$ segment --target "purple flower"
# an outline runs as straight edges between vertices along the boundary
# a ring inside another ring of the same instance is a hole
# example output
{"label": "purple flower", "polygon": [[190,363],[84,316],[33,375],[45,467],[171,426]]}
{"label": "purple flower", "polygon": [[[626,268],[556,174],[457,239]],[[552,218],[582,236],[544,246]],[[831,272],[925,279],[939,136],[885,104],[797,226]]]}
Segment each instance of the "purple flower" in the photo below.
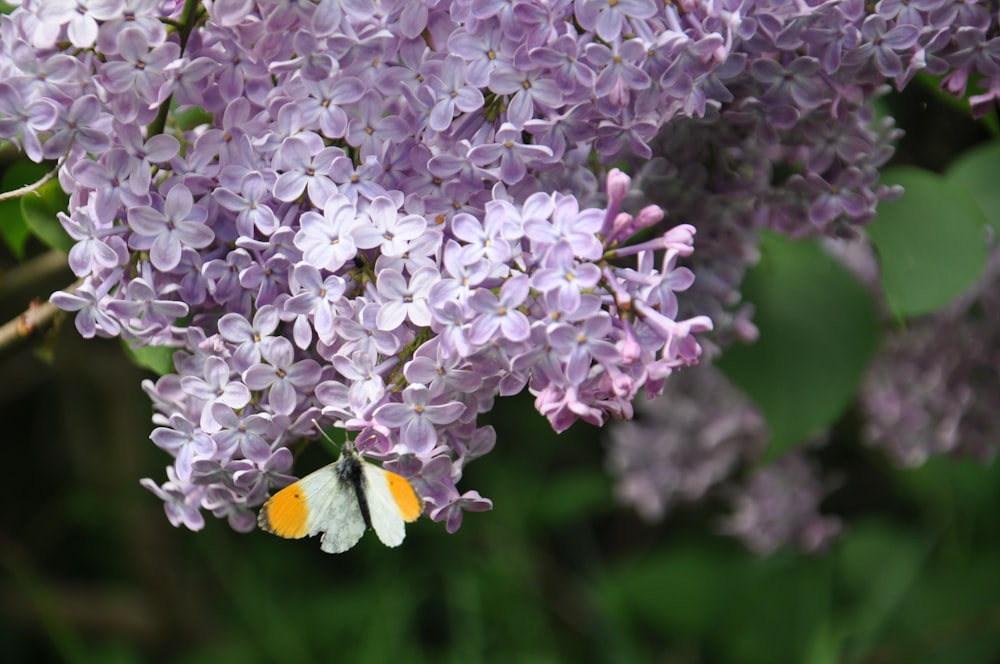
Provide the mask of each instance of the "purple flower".
{"label": "purple flower", "polygon": [[388,331],[396,329],[407,319],[419,327],[430,326],[431,315],[427,299],[431,288],[440,278],[436,269],[428,268],[419,270],[411,276],[408,282],[400,273],[388,270],[379,273],[376,284],[379,295],[382,299],[382,305],[377,314],[376,321],[378,329]]}
{"label": "purple flower", "polygon": [[357,103],[357,117],[349,122],[346,138],[347,142],[354,147],[359,148],[361,157],[380,154],[385,143],[391,141],[400,141],[411,132],[407,122],[397,115],[384,115],[385,107],[383,97],[373,90],[368,90]]}
{"label": "purple flower", "polygon": [[[52,134],[44,144],[43,152],[44,158],[53,159],[62,157],[72,146],[93,154],[102,154],[109,149],[111,142],[107,118],[97,97],[88,94],[75,99],[69,109],[60,114],[52,130]],[[44,111],[40,118],[46,118]]]}
{"label": "purple flower", "polygon": [[273,196],[279,200],[289,202],[296,200],[303,192],[308,191],[309,200],[318,208],[322,208],[330,197],[338,191],[329,173],[333,160],[339,156],[343,156],[343,151],[334,147],[324,148],[321,139],[314,134],[302,134],[285,139],[276,153],[273,165],[280,173],[274,185]]}
{"label": "purple flower", "polygon": [[446,531],[453,534],[460,528],[464,512],[481,512],[491,510],[493,506],[492,500],[483,497],[476,491],[469,491],[454,498],[447,503],[436,507],[430,511],[430,518],[435,521],[446,521]]}
{"label": "purple flower", "polygon": [[581,383],[588,376],[593,359],[613,366],[620,358],[620,354],[613,344],[607,340],[611,331],[612,325],[610,317],[602,312],[587,319],[579,326],[560,323],[551,327],[547,332],[552,348],[566,358],[566,377],[574,383]]}
{"label": "purple flower", "polygon": [[51,128],[57,122],[59,107],[52,99],[42,98],[25,102],[18,88],[7,83],[0,83],[0,136],[19,143],[31,161],[40,162],[43,158],[42,144],[38,134]]}
{"label": "purple flower", "polygon": [[249,403],[251,395],[246,385],[239,380],[231,380],[233,372],[225,360],[215,355],[205,359],[203,376],[186,375],[181,378],[181,385],[184,392],[205,402],[200,423],[202,430],[215,431],[220,427],[211,416],[212,404],[221,403],[233,409],[241,409]]}
{"label": "purple flower", "polygon": [[790,101],[802,108],[808,110],[818,107],[826,101],[827,97],[826,91],[817,75],[821,66],[817,59],[808,56],[796,58],[787,68],[776,61],[769,59],[756,59],[751,66],[751,72],[754,78],[767,87],[762,96],[763,100],[774,103],[786,103]]}
{"label": "purple flower", "polygon": [[116,336],[121,330],[121,325],[117,317],[109,314],[107,307],[111,300],[108,294],[113,287],[117,285],[121,271],[117,271],[96,286],[89,280],[71,292],[60,291],[52,294],[50,301],[62,310],[79,312],[75,318],[75,326],[83,338],[91,338],[95,336]]}
{"label": "purple flower", "polygon": [[656,15],[656,6],[652,0],[575,0],[575,16],[581,27],[587,30],[595,31],[601,39],[607,42],[612,42],[620,39],[625,30],[625,25],[629,18],[646,19]]}
{"label": "purple flower", "polygon": [[532,198],[525,207],[526,218],[524,224],[525,236],[543,247],[554,245],[561,241],[566,242],[571,248],[574,255],[584,260],[595,260],[603,254],[603,248],[596,235],[603,225],[603,213],[596,209],[588,209],[581,212],[576,197],[556,194],[554,201],[541,198],[535,199],[535,207],[530,205]]}
{"label": "purple flower", "polygon": [[279,227],[280,223],[269,203],[271,199],[271,186],[267,184],[262,174],[258,172],[249,172],[241,178],[239,193],[221,186],[213,192],[214,199],[225,209],[238,213],[236,219],[236,230],[239,235],[252,237],[255,229],[265,236],[269,236]]}
{"label": "purple flower", "polygon": [[416,357],[404,366],[404,375],[411,384],[421,384],[426,385],[432,398],[440,395],[472,393],[479,389],[484,379],[476,372],[470,369],[463,369],[464,362],[457,357],[439,358],[432,352],[427,353]]}
{"label": "purple flower", "polygon": [[791,454],[784,457],[760,470],[741,488],[732,493],[733,513],[722,522],[722,530],[739,538],[751,549],[760,554],[770,553],[783,545],[793,545],[807,552],[823,551],[843,529],[839,518],[821,515],[818,505],[828,490],[818,476],[818,471],[800,454]]}
{"label": "purple flower", "polygon": [[366,225],[363,220],[353,229],[353,235],[356,245],[363,249],[378,248],[383,255],[399,256],[407,250],[410,242],[423,234],[427,225],[426,219],[417,215],[398,216],[398,206],[388,197],[380,196],[373,200],[367,211],[367,216],[371,223]]}
{"label": "purple flower", "polygon": [[898,51],[904,51],[913,47],[917,42],[921,31],[916,26],[908,24],[896,24],[891,30],[886,20],[878,15],[871,15],[866,18],[860,29],[862,39],[857,48],[850,52],[844,57],[843,64],[849,67],[873,61],[877,70],[884,76],[891,78],[899,76],[905,71]]}
{"label": "purple flower", "polygon": [[280,323],[279,313],[276,307],[268,305],[262,307],[254,314],[252,323],[239,313],[226,313],[218,322],[219,335],[225,340],[238,346],[233,352],[233,369],[241,372],[260,361],[264,349],[276,338],[273,334]]}
{"label": "purple flower", "polygon": [[128,263],[128,249],[120,236],[126,229],[121,226],[106,226],[96,222],[89,207],[78,207],[71,218],[63,213],[58,213],[60,221],[67,234],[76,241],[69,253],[69,266],[77,276],[81,277],[92,273],[104,271]]}
{"label": "purple flower", "polygon": [[189,484],[178,479],[172,466],[166,469],[168,480],[161,486],[157,486],[150,478],[144,478],[139,481],[141,485],[149,490],[164,502],[164,509],[169,522],[176,527],[183,525],[193,531],[201,530],[204,526],[204,518],[200,511],[200,502],[205,488]]}
{"label": "purple flower", "polygon": [[108,311],[113,312],[131,331],[140,336],[150,335],[170,325],[177,319],[186,315],[190,309],[186,303],[167,299],[158,299],[159,295],[147,280],[140,278],[134,278],[128,283],[124,293],[124,299],[116,299],[108,303]]}
{"label": "purple flower", "polygon": [[93,46],[98,34],[98,22],[115,18],[120,15],[124,4],[123,0],[47,0],[38,7],[38,16],[40,23],[34,34],[34,43],[42,48],[52,46],[58,37],[60,28],[68,25],[67,34],[73,46],[83,49]]}
{"label": "purple flower", "polygon": [[316,80],[304,80],[303,84],[310,95],[296,104],[302,113],[302,121],[308,125],[317,125],[326,138],[339,138],[345,135],[349,120],[344,108],[358,101],[365,92],[364,84],[360,79],[353,77],[336,78],[331,76],[325,76]]}
{"label": "purple flower", "polygon": [[525,302],[529,292],[529,278],[525,275],[516,275],[505,281],[498,296],[488,290],[480,288],[469,298],[468,307],[478,314],[473,321],[470,329],[469,338],[474,345],[483,345],[491,341],[498,332],[506,339],[516,342],[526,340],[530,335],[530,324],[526,316],[517,308]]}
{"label": "purple flower", "polygon": [[[289,313],[304,315],[308,317],[320,338],[329,343],[335,335],[334,324],[335,305],[342,297],[345,290],[344,279],[333,274],[324,279],[317,268],[307,263],[300,263],[294,266],[290,282],[292,296],[284,302],[284,310]],[[311,331],[300,331],[299,321],[306,319],[300,318],[295,322],[294,335],[297,344],[301,348],[307,348],[311,341]],[[305,328],[309,330],[307,321]]]}
{"label": "purple flower", "polygon": [[493,92],[504,95],[511,95],[507,107],[507,118],[512,130],[519,131],[534,115],[536,107],[543,109],[554,109],[562,104],[562,93],[557,84],[545,76],[541,69],[519,71],[511,65],[500,64],[489,74],[489,87]]}
{"label": "purple flower", "polygon": [[[658,392],[671,372],[698,359],[705,315],[678,319],[678,292],[692,289],[691,272],[675,263],[690,252],[692,232],[652,231],[638,243],[633,237],[664,219],[642,196],[658,191],[677,218],[704,220],[713,237],[732,238],[761,219],[801,219],[828,203],[812,175],[836,187],[855,166],[863,176],[855,189],[868,214],[878,197],[872,176],[889,151],[892,133],[869,128],[866,101],[876,73],[858,65],[859,82],[829,77],[835,123],[825,122],[785,87],[762,99],[770,84],[754,79],[745,63],[766,57],[788,65],[814,55],[802,34],[814,24],[830,27],[826,5],[807,15],[738,2],[657,8],[652,0],[526,2],[502,0],[423,1],[380,9],[370,0],[253,3],[228,0],[213,3],[204,22],[178,4],[143,0],[84,0],[80,6],[23,2],[2,22],[0,135],[35,157],[56,159],[73,214],[60,218],[75,243],[69,263],[85,281],[77,291],[52,295],[52,302],[74,312],[81,333],[177,347],[174,373],[148,386],[161,441],[176,457],[164,486],[143,482],[164,500],[170,521],[199,528],[206,509],[240,531],[254,527],[252,509],[290,478],[290,442],[313,434],[319,415],[357,434],[358,448],[411,477],[427,498],[429,515],[455,531],[465,510],[486,510],[492,503],[457,486],[467,463],[492,449],[497,434],[475,422],[497,397],[529,388],[554,429],[632,416],[630,401],[640,389]],[[923,41],[911,64],[944,62],[945,32]],[[599,177],[619,158],[636,172],[634,183],[610,173],[606,207]],[[739,230],[687,198],[725,202]],[[739,267],[715,280],[716,293],[738,294]],[[836,142],[814,128],[837,124],[849,134]],[[802,175],[772,185],[773,167]],[[855,24],[863,15],[852,6],[838,8]],[[794,184],[796,205],[776,204]],[[677,126],[690,143],[670,144]],[[761,148],[746,137],[767,136]]]}
{"label": "purple flower", "polygon": [[167,42],[150,49],[146,35],[142,30],[135,28],[126,28],[117,35],[117,53],[119,58],[105,63],[101,68],[102,81],[109,91],[118,94],[129,92],[138,95],[144,102],[153,103],[158,97],[159,87],[166,82],[165,68],[179,56],[180,48],[176,43]]}
{"label": "purple flower", "polygon": [[510,123],[504,123],[496,133],[495,142],[476,146],[469,152],[468,159],[478,166],[487,166],[500,160],[500,179],[509,184],[515,184],[525,177],[529,164],[546,161],[553,156],[552,150],[546,146],[525,144],[522,142],[521,131]]}
{"label": "purple flower", "polygon": [[601,44],[588,44],[585,50],[586,59],[593,64],[599,73],[594,84],[594,94],[600,97],[610,97],[613,104],[626,107],[630,98],[630,91],[646,89],[650,83],[650,77],[640,67],[646,55],[646,50],[640,41],[630,40],[615,44],[613,49]]}
{"label": "purple flower", "polygon": [[546,256],[545,267],[535,272],[530,280],[533,287],[546,294],[552,292],[557,294],[559,307],[565,313],[573,313],[580,305],[581,291],[595,288],[601,276],[600,268],[590,263],[578,264],[575,259],[573,249],[568,241],[561,241],[550,249]]}
{"label": "purple flower", "polygon": [[338,270],[356,255],[357,251],[353,233],[359,225],[356,209],[347,198],[340,195],[335,195],[327,201],[322,214],[312,211],[305,212],[300,219],[301,227],[295,236],[294,243],[303,253],[304,260],[318,268],[333,271]]}
{"label": "purple flower", "polygon": [[429,77],[428,83],[435,93],[438,100],[431,112],[428,125],[434,131],[443,131],[450,126],[456,110],[469,113],[479,110],[484,105],[484,98],[479,89],[467,84],[465,75],[466,69],[465,61],[460,56],[450,55],[443,62],[439,75]]}
{"label": "purple flower", "polygon": [[479,88],[486,86],[490,73],[496,66],[499,61],[509,61],[502,48],[502,34],[497,23],[488,21],[477,22],[474,32],[470,32],[464,27],[460,27],[450,34],[448,41],[448,48],[450,52],[462,57],[468,63],[465,75],[468,83]]}
{"label": "purple flower", "polygon": [[[384,365],[377,367],[375,356],[364,353],[356,353],[349,357],[342,355],[335,355],[333,359],[334,366],[344,379],[350,382],[350,386],[348,390],[348,405],[355,413],[364,413],[368,411],[369,406],[382,398],[385,392],[385,383],[378,370],[385,370]],[[326,394],[329,396],[325,400],[320,393],[321,388],[317,386],[317,395],[321,401],[330,404],[333,400],[329,398],[332,386],[327,382]]]}
{"label": "purple flower", "polygon": [[191,479],[192,463],[197,460],[211,458],[216,452],[215,443],[209,435],[179,414],[172,414],[169,418],[169,427],[157,427],[150,435],[151,440],[159,447],[175,457],[175,462],[174,466],[179,480],[186,481]]}
{"label": "purple flower", "polygon": [[95,191],[93,209],[101,222],[110,223],[116,219],[123,204],[128,208],[150,205],[148,189],[138,194],[129,179],[134,168],[132,160],[124,150],[114,149],[105,155],[101,161],[81,161],[74,170],[74,176],[79,183]]}
{"label": "purple flower", "polygon": [[149,250],[151,263],[157,270],[170,271],[179,264],[183,247],[198,249],[208,246],[215,236],[211,228],[205,225],[209,213],[202,207],[195,205],[190,191],[182,184],[171,189],[162,205],[162,211],[150,206],[128,209],[128,222],[134,232],[129,241],[129,246],[134,249]]}
{"label": "purple flower", "polygon": [[564,34],[552,41],[548,45],[530,49],[529,56],[535,66],[548,68],[554,75],[555,81],[566,96],[570,95],[579,86],[592,88],[596,79],[596,74],[586,61],[580,57],[581,53],[581,46],[578,35],[573,34]]}
{"label": "purple flower", "polygon": [[391,403],[381,406],[374,411],[373,417],[376,422],[390,428],[400,430],[399,443],[403,451],[419,455],[426,454],[432,449],[437,441],[437,429],[435,425],[447,425],[453,423],[462,415],[466,407],[462,404],[454,401],[441,404],[431,404],[431,392],[424,385],[412,384],[402,392],[403,403]]}
{"label": "purple flower", "polygon": [[268,390],[268,405],[277,414],[290,415],[298,404],[298,394],[313,390],[320,379],[320,367],[314,360],[306,359],[295,361],[294,347],[285,337],[277,337],[261,351],[265,364],[255,364],[243,372],[243,380],[251,390]]}
{"label": "purple flower", "polygon": [[209,406],[211,420],[214,424],[211,435],[217,446],[222,457],[231,457],[238,449],[243,457],[259,465],[266,462],[270,457],[271,452],[266,438],[270,430],[272,421],[271,417],[263,413],[253,413],[248,408],[236,412],[233,407],[218,399]]}

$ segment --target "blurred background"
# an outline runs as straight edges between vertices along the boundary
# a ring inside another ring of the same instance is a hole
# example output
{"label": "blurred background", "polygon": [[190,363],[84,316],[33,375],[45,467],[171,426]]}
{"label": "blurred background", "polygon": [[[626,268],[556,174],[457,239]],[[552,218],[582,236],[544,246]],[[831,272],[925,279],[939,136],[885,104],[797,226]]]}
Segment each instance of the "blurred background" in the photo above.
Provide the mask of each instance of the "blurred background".
{"label": "blurred background", "polygon": [[[41,337],[0,357],[0,413],[6,434],[0,500],[0,660],[12,662],[178,662],[516,662],[809,663],[981,663],[1000,662],[1000,471],[995,464],[937,458],[916,469],[901,470],[863,443],[855,406],[840,413],[818,458],[838,479],[821,508],[843,520],[844,532],[823,551],[805,554],[786,547],[761,557],[718,531],[723,508],[716,499],[679,505],[659,523],[648,523],[615,499],[603,432],[581,425],[556,436],[525,396],[499,401],[488,419],[498,431],[496,451],[469,467],[462,484],[494,500],[493,511],[468,515],[454,536],[424,518],[408,528],[404,546],[387,550],[370,534],[348,554],[325,555],[315,540],[286,541],[258,532],[239,534],[213,518],[199,534],[169,526],[160,500],[138,484],[141,477],[162,481],[169,457],[149,441],[151,408],[139,382],[153,376],[131,364],[117,341],[81,340],[68,318]],[[983,137],[977,127],[918,91],[892,102],[907,134],[897,160],[937,169]],[[44,263],[45,248],[28,243],[26,264],[4,254],[0,301],[4,322],[72,280],[68,272]],[[317,445],[296,462],[301,474],[333,460]],[[818,387],[828,378],[817,370],[811,378]]]}
{"label": "blurred background", "polygon": [[[65,324],[47,346],[55,353],[46,361],[27,349],[2,361],[2,412],[6,442],[0,535],[0,635],[5,661],[16,662],[490,662],[870,662],[995,662],[1000,655],[1000,480],[996,466],[938,459],[917,470],[899,471],[847,440],[831,446],[847,458],[831,460],[854,473],[824,504],[824,510],[844,517],[847,531],[823,554],[810,555],[784,550],[763,558],[715,532],[718,505],[681,506],[663,524],[648,524],[614,501],[599,432],[581,425],[557,437],[524,399],[501,400],[491,418],[500,438],[495,452],[469,468],[464,482],[494,500],[494,511],[468,515],[456,535],[424,519],[410,526],[403,547],[387,550],[370,534],[351,552],[335,556],[322,553],[316,540],[286,541],[257,532],[241,536],[213,518],[199,534],[169,526],[158,499],[139,485],[140,477],[161,478],[168,457],[148,441],[150,407],[138,384],[145,374],[128,363],[116,342],[82,340]],[[315,445],[298,463],[303,472],[331,460]]]}

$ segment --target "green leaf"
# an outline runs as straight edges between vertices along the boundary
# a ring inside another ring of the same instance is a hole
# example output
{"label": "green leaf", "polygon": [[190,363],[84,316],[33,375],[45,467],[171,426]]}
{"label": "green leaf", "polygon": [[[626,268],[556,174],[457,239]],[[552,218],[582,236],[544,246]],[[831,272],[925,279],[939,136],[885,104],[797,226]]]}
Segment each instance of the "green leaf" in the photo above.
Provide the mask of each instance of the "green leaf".
{"label": "green leaf", "polygon": [[211,124],[213,120],[213,116],[203,109],[197,107],[193,107],[173,114],[173,121],[181,130],[189,130],[205,124]]}
{"label": "green leaf", "polygon": [[563,524],[584,519],[588,515],[599,514],[608,510],[613,503],[607,475],[596,469],[570,471],[552,476],[549,482],[544,484],[537,501],[536,518],[541,521],[552,524]]}
{"label": "green leaf", "polygon": [[68,253],[74,244],[74,240],[68,236],[58,219],[57,213],[66,210],[68,203],[68,196],[61,190],[57,181],[53,180],[44,185],[36,192],[28,194],[21,199],[21,212],[28,226],[36,236],[49,246]]}
{"label": "green leaf", "polygon": [[126,352],[134,364],[142,368],[148,369],[161,376],[174,371],[173,355],[177,349],[172,347],[162,346],[144,346],[132,347],[127,342],[123,342]]}
{"label": "green leaf", "polygon": [[885,170],[883,182],[903,185],[906,191],[899,199],[880,203],[877,217],[866,229],[880,256],[883,284],[890,307],[896,316],[903,318],[929,313],[943,307],[972,284],[985,268],[987,256],[987,237],[984,217],[972,195],[960,185],[929,171],[909,167]]}
{"label": "green leaf", "polygon": [[625,623],[644,625],[665,636],[701,637],[710,636],[717,627],[721,615],[726,612],[732,601],[733,587],[740,570],[738,557],[712,546],[678,542],[668,549],[661,549],[651,555],[618,564],[598,588],[599,599],[605,608]]}
{"label": "green leaf", "polygon": [[750,561],[738,567],[739,576],[728,586],[727,609],[719,618],[713,634],[726,634],[719,644],[725,654],[719,661],[747,664],[772,664],[776,662],[806,663],[816,647],[815,643],[828,621],[832,587],[832,567],[821,559],[812,559],[789,552],[782,552],[765,559]]}
{"label": "green leaf", "polygon": [[[28,240],[31,236],[31,230],[28,226],[21,209],[21,203],[19,199],[13,198],[0,202],[0,235],[15,257],[22,260],[25,256],[24,250]],[[12,164],[4,173],[3,177],[0,181],[0,190],[5,192],[12,191],[27,184],[37,181],[43,177],[48,170],[47,166],[27,161],[19,161]]]}
{"label": "green leaf", "polygon": [[914,537],[905,531],[886,522],[855,521],[837,548],[836,560],[841,590],[849,601],[850,609],[841,614],[846,642],[853,654],[862,655],[881,640],[888,625],[905,605],[904,599],[917,580],[927,554],[927,544]]}
{"label": "green leaf", "polygon": [[1000,141],[994,141],[969,151],[953,163],[945,175],[948,182],[962,186],[971,193],[988,223],[1000,234],[1000,189],[997,185],[997,174],[1000,170]]}
{"label": "green leaf", "polygon": [[718,364],[732,380],[752,397],[765,414],[772,434],[768,457],[772,458],[828,428],[851,402],[878,340],[877,317],[872,299],[861,285],[837,262],[813,242],[794,242],[773,234],[764,234],[762,241],[762,261],[748,273],[743,286],[744,297],[756,307],[755,321],[760,331],[760,339],[753,345],[733,347],[727,350]]}

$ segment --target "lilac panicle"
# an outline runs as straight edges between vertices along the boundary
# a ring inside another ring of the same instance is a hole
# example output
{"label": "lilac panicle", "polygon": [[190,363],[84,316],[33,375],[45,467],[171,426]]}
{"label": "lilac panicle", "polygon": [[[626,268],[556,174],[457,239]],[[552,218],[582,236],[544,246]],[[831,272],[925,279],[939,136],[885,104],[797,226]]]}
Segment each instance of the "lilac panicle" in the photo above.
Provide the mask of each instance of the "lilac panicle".
{"label": "lilac panicle", "polygon": [[[316,434],[314,420],[347,428],[362,450],[413,476],[432,518],[458,529],[463,512],[489,509],[490,500],[456,487],[466,463],[488,451],[496,435],[474,421],[497,396],[527,388],[554,428],[631,417],[633,396],[660,393],[672,372],[696,362],[713,327],[709,350],[755,335],[751,311],[739,301],[739,279],[755,256],[754,232],[763,227],[797,236],[838,232],[869,220],[878,201],[892,193],[876,182],[898,132],[874,122],[873,102],[889,83],[903,85],[922,68],[946,75],[950,92],[979,79],[985,92],[972,100],[978,114],[1000,93],[993,35],[997,17],[977,3],[910,2],[907,9],[859,2],[680,2],[583,0],[537,3],[484,0],[413,3],[224,1],[185,14],[188,3],[141,0],[24,1],[0,19],[0,135],[34,160],[55,159],[71,211],[59,218],[75,243],[69,262],[83,284],[50,299],[74,314],[80,333],[175,348],[175,373],[144,385],[157,410],[155,441],[176,458],[163,485],[144,481],[164,502],[171,523],[201,529],[204,509],[241,530],[268,492],[288,482],[287,445]],[[194,127],[175,113],[196,107],[205,119]],[[695,224],[703,240],[691,256]]]}
{"label": "lilac panicle", "polygon": [[995,307],[1000,279],[1000,252],[993,246],[986,272],[971,289],[942,310],[908,323],[906,331],[896,330],[890,335],[870,368],[860,395],[860,405],[866,417],[866,437],[871,445],[885,451],[896,464],[905,467],[919,466],[934,456],[970,457],[984,463],[992,463],[1000,446],[996,436],[995,396],[999,397],[994,368],[1000,359],[1000,320]]}
{"label": "lilac panicle", "polygon": [[721,522],[721,531],[740,539],[752,550],[760,554],[771,553],[780,546],[791,545],[807,552],[823,551],[841,532],[844,526],[839,518],[822,514],[818,506],[829,490],[819,475],[817,468],[800,452],[793,452],[762,468],[743,485],[731,490],[728,495],[734,511]]}

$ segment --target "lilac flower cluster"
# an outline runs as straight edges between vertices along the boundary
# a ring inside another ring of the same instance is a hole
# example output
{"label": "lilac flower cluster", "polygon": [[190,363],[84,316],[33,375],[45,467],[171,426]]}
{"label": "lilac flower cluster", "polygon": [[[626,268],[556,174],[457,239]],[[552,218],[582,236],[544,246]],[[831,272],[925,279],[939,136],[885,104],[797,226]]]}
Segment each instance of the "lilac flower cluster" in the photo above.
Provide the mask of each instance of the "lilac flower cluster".
{"label": "lilac flower cluster", "polygon": [[994,246],[986,273],[975,286],[942,310],[909,323],[906,329],[895,330],[886,340],[883,348],[870,368],[859,401],[865,420],[867,441],[884,451],[900,466],[919,466],[936,454],[973,458],[985,463],[992,462],[998,451],[996,402],[1000,397],[1000,384],[996,379],[996,368],[1000,362],[1000,253]]}
{"label": "lilac flower cluster", "polygon": [[[662,126],[650,144],[652,157],[631,159],[637,187],[626,203],[637,207],[653,202],[666,208],[672,220],[691,221],[699,230],[698,252],[685,262],[698,276],[681,305],[712,317],[715,330],[703,341],[710,356],[736,341],[754,341],[753,308],[741,301],[740,285],[747,267],[757,261],[758,230],[767,229],[795,237],[814,235],[851,236],[853,228],[872,219],[877,202],[900,192],[877,185],[879,168],[891,157],[899,132],[888,117],[875,122],[874,102],[893,84],[902,89],[918,72],[941,77],[944,90],[962,97],[971,83],[985,91],[970,97],[974,117],[989,112],[1000,86],[998,19],[995,3],[943,0],[844,2],[679,3],[683,25],[706,25],[698,12],[725,6],[737,27],[728,58],[716,68],[710,58],[685,62],[683,73],[690,88],[687,111]],[[706,398],[705,385],[722,380],[707,377],[671,382],[660,402],[637,411],[670,412],[672,416],[614,425],[610,431],[609,462],[618,480],[618,494],[648,518],[660,518],[675,499],[699,494],[708,481],[716,485],[740,463],[757,456],[741,430],[719,437],[720,427],[743,410],[729,405],[731,386],[716,385]],[[794,472],[762,468],[753,487],[735,493],[741,507],[725,529],[762,552],[784,543],[807,545],[796,533],[826,533],[815,541],[824,542],[840,529],[815,513],[823,483],[805,479],[815,472],[800,464]],[[921,392],[919,386],[928,384],[926,371],[916,380],[914,355],[908,355],[911,372],[895,373],[898,352],[880,361],[868,386],[880,385],[879,399],[868,398],[873,434],[882,445],[927,448],[925,431],[931,422],[918,414],[945,411],[935,422],[979,421],[968,398],[958,405],[942,391]],[[796,486],[813,487],[804,514],[783,507],[777,477],[797,477]],[[920,365],[943,369],[937,326],[919,347]],[[970,376],[968,357],[958,375],[946,370],[930,382],[953,387]],[[981,436],[969,437],[981,458],[989,455]],[[957,445],[959,430],[945,427],[948,441],[937,446]],[[775,536],[755,543],[746,537],[756,529]],[[687,400],[696,400],[703,406],[685,418]],[[915,344],[919,336],[899,335],[900,346]],[[979,349],[992,334],[983,334],[968,349]],[[763,514],[771,514],[772,526],[762,526]],[[795,524],[808,521],[819,526],[803,529]],[[703,364],[689,373],[713,371]]]}
{"label": "lilac flower cluster", "polygon": [[[711,338],[713,353],[735,341],[752,341],[758,333],[752,323],[752,310],[740,301],[739,285],[747,266],[756,260],[757,230],[767,229],[798,237],[820,234],[850,235],[853,227],[871,220],[878,202],[900,191],[878,185],[879,168],[893,155],[893,144],[900,134],[890,117],[875,121],[874,103],[892,84],[901,89],[919,73],[942,77],[943,89],[958,96],[966,95],[969,82],[986,91],[970,97],[973,115],[983,115],[991,108],[1000,79],[997,10],[988,2],[944,0],[880,1],[845,0],[837,2],[678,3],[680,26],[693,26],[701,59],[690,57],[675,66],[673,80],[690,86],[683,113],[662,126],[649,144],[652,158],[635,155],[630,160],[639,185],[635,204],[658,203],[669,211],[670,219],[693,222],[700,231],[698,252],[688,264],[700,277],[684,301],[694,311],[711,316],[716,326]],[[711,30],[723,7],[734,30],[732,46]],[[729,49],[724,62],[707,55],[714,48]]]}
{"label": "lilac flower cluster", "polygon": [[677,503],[698,501],[729,480],[742,465],[755,461],[764,452],[769,434],[763,415],[756,406],[715,367],[706,363],[694,369],[682,372],[669,381],[662,396],[658,400],[637,399],[635,420],[609,427],[607,465],[616,482],[617,497],[623,502],[632,505],[642,517],[650,521],[662,520]]}
{"label": "lilac flower cluster", "polygon": [[771,553],[783,546],[790,545],[807,552],[822,552],[843,531],[843,523],[838,517],[822,514],[818,505],[831,489],[830,482],[824,480],[815,464],[801,451],[796,450],[760,469],[742,485],[729,491],[729,499],[733,506],[733,513],[726,517],[721,525],[721,531],[737,538],[753,551],[762,555]]}
{"label": "lilac flower cluster", "polygon": [[[489,500],[456,487],[466,464],[493,448],[495,433],[475,420],[497,397],[530,389],[540,412],[561,432],[578,418],[599,426],[609,416],[630,417],[631,400],[642,387],[656,393],[674,368],[696,362],[701,350],[693,335],[711,328],[707,317],[679,318],[676,294],[691,285],[692,273],[674,263],[692,252],[694,228],[685,224],[631,244],[629,238],[661,221],[663,212],[651,206],[633,215],[619,210],[631,180],[617,169],[607,172],[602,207],[595,207],[598,180],[587,158],[592,150],[612,159],[626,142],[641,144],[664,118],[635,123],[637,96],[649,77],[634,65],[646,57],[618,37],[627,12],[649,17],[653,3],[559,3],[536,14],[512,14],[509,3],[388,3],[187,2],[96,0],[82,3],[26,2],[0,24],[3,115],[0,136],[18,141],[31,159],[60,159],[59,182],[71,196],[70,214],[59,217],[76,244],[68,261],[83,285],[51,296],[56,305],[75,313],[82,336],[119,336],[133,344],[174,347],[174,372],[144,385],[157,411],[152,441],[175,458],[164,484],[142,482],[164,500],[171,523],[199,529],[206,509],[241,531],[254,527],[253,507],[290,479],[291,442],[316,435],[314,422],[335,423],[351,432],[359,449],[413,479],[431,518],[457,530],[464,511],[488,509]],[[587,48],[580,71],[558,77],[560,48]],[[179,111],[202,108],[209,121],[185,129]],[[599,114],[608,126],[589,138],[561,133],[595,123]],[[556,119],[577,112],[576,124]],[[572,15],[586,32],[574,33]]]}
{"label": "lilac flower cluster", "polygon": [[842,530],[839,518],[821,513],[820,504],[833,486],[802,449],[796,449],[741,478],[744,469],[758,463],[767,446],[769,432],[762,412],[710,362],[677,374],[666,386],[663,395],[655,400],[637,399],[635,419],[609,427],[608,466],[616,481],[617,497],[649,521],[661,521],[674,507],[714,496],[726,504],[730,511],[719,522],[719,531],[738,539],[755,552],[767,555],[782,546],[792,546],[808,552],[822,551]]}
{"label": "lilac flower cluster", "polygon": [[[205,508],[241,529],[253,527],[250,509],[288,479],[291,441],[314,434],[314,418],[355,431],[360,449],[414,478],[433,518],[457,529],[463,509],[484,509],[490,502],[456,487],[465,463],[490,450],[494,435],[474,422],[496,397],[529,389],[554,428],[631,415],[630,399],[643,388],[656,395],[673,369],[696,362],[701,350],[694,336],[712,327],[703,310],[725,317],[735,305],[735,283],[753,252],[744,230],[769,227],[792,233],[835,230],[867,219],[880,196],[874,175],[891,152],[892,128],[871,128],[870,103],[886,80],[905,84],[917,71],[949,72],[948,89],[958,92],[970,76],[996,77],[988,37],[997,18],[978,3],[937,0],[867,6],[861,1],[466,0],[288,2],[284,0],[25,0],[0,22],[0,137],[18,144],[31,160],[59,159],[59,180],[72,202],[61,222],[76,244],[68,259],[83,285],[52,300],[75,315],[81,335],[119,336],[136,345],[176,346],[175,371],[146,387],[158,410],[153,441],[176,457],[165,485],[146,484],[165,500],[170,521],[198,529]],[[625,207],[630,178],[607,165],[630,161],[647,196],[671,209],[672,220],[694,223],[741,249],[731,268],[725,247],[705,261],[716,269],[697,305],[681,307],[675,294],[691,287],[692,273],[676,263],[692,251],[694,227],[685,223],[649,236],[664,215],[657,206]],[[732,315],[738,336],[754,335],[747,314]],[[703,147],[687,138],[701,122],[712,136]]]}

